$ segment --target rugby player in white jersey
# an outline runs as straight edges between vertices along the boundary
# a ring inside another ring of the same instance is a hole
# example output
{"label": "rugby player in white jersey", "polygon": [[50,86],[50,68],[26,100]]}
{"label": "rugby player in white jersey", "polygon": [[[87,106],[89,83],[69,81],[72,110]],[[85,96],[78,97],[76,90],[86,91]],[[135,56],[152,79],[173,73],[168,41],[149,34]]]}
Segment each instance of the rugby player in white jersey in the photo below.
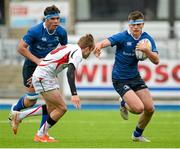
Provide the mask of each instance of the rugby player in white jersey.
{"label": "rugby player in white jersey", "polygon": [[[82,59],[86,59],[94,49],[94,40],[92,34],[87,34],[79,39],[78,44],[69,44],[65,46],[60,46],[52,51],[42,60],[33,73],[32,82],[36,92],[41,94],[45,100],[48,112],[48,116],[47,120],[43,125],[38,131],[34,138],[34,142],[56,142],[59,141],[47,135],[48,130],[64,115],[67,110],[67,108],[63,98],[59,90],[59,85],[57,81],[57,74],[66,68],[68,68],[67,73],[67,78],[70,88],[72,96],[71,97],[71,101],[76,108],[81,108],[80,99],[76,91],[75,78],[75,71]],[[26,117],[36,115],[34,114],[38,113],[39,107],[27,110],[23,112],[15,111],[12,114],[12,127],[14,132],[16,133],[18,128],[19,123]]]}

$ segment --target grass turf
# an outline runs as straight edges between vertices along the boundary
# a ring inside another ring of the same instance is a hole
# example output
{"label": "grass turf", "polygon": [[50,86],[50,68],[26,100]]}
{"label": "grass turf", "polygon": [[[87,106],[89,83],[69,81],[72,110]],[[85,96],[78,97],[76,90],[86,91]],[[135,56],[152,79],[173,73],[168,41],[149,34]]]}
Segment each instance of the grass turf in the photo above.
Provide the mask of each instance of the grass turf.
{"label": "grass turf", "polygon": [[61,141],[57,143],[37,143],[33,142],[33,138],[39,126],[40,121],[40,117],[33,117],[25,119],[20,125],[18,131],[18,135],[13,135],[12,131],[8,123],[7,119],[8,115],[8,111],[2,110],[0,113],[0,148],[65,148],[176,148],[180,147],[180,111],[157,111],[154,115],[150,123],[144,133],[147,138],[151,139],[151,143],[147,143],[133,142],[131,139],[131,135],[135,127],[137,122],[138,116],[130,114],[129,120],[125,121],[121,118],[118,110],[79,110],[81,111],[76,110],[68,111],[64,116],[49,132],[52,136]]}

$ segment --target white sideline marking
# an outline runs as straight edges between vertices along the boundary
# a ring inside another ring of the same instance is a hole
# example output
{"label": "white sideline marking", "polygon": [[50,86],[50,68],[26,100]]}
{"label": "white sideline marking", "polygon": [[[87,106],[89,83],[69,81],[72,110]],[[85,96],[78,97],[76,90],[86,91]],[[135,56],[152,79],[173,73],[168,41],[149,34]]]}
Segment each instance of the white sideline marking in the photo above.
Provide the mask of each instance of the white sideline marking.
{"label": "white sideline marking", "polygon": [[[110,122],[106,121],[98,121],[100,122],[94,121],[71,121],[65,120],[67,121],[61,121],[61,123],[79,123],[84,124],[85,123],[89,124],[102,123],[110,123],[108,124],[112,123],[110,124],[118,123],[120,122],[118,121],[108,121]],[[40,120],[25,120],[23,121],[21,122],[23,123],[40,123]],[[165,124],[169,124],[169,122],[162,121],[164,122],[153,122],[153,124],[160,124],[158,125]],[[9,121],[7,120],[0,120],[1,125],[2,124],[9,123]],[[126,122],[128,121],[123,121],[123,119],[120,123],[133,124],[131,123],[135,124],[134,123],[130,121]],[[175,121],[177,122],[171,122],[171,124],[180,124],[180,121]]]}

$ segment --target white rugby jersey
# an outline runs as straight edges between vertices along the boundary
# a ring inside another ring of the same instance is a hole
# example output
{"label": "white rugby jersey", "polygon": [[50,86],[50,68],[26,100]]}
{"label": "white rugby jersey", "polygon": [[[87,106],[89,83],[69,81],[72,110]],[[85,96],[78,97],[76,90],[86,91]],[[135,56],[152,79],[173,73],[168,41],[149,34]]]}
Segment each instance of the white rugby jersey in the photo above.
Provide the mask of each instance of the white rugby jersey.
{"label": "white rugby jersey", "polygon": [[58,73],[59,73],[68,66],[69,63],[73,63],[75,67],[76,68],[77,68],[79,64],[82,60],[82,51],[80,47],[76,44],[67,44],[69,45],[61,46],[60,46],[53,50],[44,58],[37,67],[33,74],[33,76],[38,77],[43,77],[41,78],[48,77],[56,77]]}

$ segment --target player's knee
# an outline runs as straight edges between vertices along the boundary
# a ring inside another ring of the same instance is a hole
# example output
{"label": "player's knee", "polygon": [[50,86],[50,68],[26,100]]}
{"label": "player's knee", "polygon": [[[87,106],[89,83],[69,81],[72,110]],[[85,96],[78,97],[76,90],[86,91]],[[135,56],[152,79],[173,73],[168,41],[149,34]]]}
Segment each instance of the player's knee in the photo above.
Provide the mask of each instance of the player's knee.
{"label": "player's knee", "polygon": [[26,93],[26,99],[31,100],[33,101],[38,99],[39,98],[39,94],[35,93]]}
{"label": "player's knee", "polygon": [[143,112],[144,110],[144,106],[142,105],[138,105],[133,108],[133,113],[139,114]]}
{"label": "player's knee", "polygon": [[59,105],[58,108],[58,110],[62,112],[63,114],[67,112],[67,106],[65,105]]}
{"label": "player's knee", "polygon": [[33,93],[28,93],[27,92],[26,97],[24,102],[26,107],[30,107],[36,104],[37,100],[39,96],[39,94]]}
{"label": "player's knee", "polygon": [[67,112],[67,106],[63,106],[64,107],[60,110],[64,111],[62,112],[65,113]]}
{"label": "player's knee", "polygon": [[30,100],[26,99],[28,100],[24,101],[25,106],[27,107],[31,107],[35,105],[37,101],[38,100]]}
{"label": "player's knee", "polygon": [[147,113],[152,114],[154,113],[155,109],[155,107],[153,106],[148,106],[145,110]]}

